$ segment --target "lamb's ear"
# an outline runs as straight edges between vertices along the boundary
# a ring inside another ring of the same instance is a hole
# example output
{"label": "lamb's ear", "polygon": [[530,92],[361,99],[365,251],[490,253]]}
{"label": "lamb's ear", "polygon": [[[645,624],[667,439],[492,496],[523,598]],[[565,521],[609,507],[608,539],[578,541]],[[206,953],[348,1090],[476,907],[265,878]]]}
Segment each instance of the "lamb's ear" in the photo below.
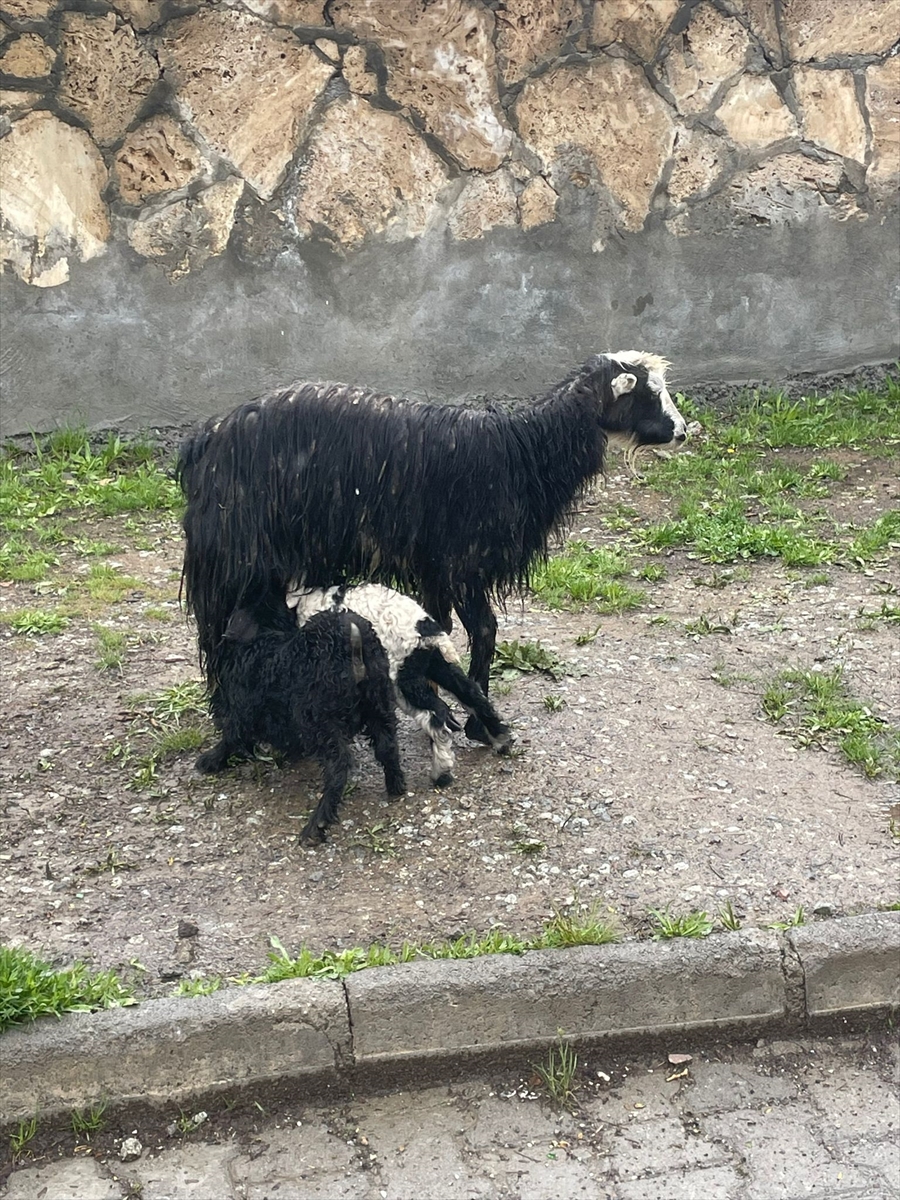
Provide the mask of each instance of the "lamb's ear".
{"label": "lamb's ear", "polygon": [[252,642],[260,632],[258,623],[251,613],[245,609],[237,609],[231,615],[223,635],[225,639],[244,643]]}
{"label": "lamb's ear", "polygon": [[623,372],[611,381],[611,387],[613,394],[617,397],[630,391],[636,386],[637,381],[637,377],[631,373]]}

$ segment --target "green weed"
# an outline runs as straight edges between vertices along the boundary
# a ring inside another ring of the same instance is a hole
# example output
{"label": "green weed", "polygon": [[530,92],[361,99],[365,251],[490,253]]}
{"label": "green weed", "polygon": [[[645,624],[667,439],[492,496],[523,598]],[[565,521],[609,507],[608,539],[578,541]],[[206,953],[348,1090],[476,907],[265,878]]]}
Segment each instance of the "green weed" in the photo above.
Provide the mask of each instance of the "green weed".
{"label": "green weed", "polygon": [[23,1157],[27,1147],[36,1134],[38,1126],[38,1117],[36,1113],[30,1118],[20,1120],[15,1131],[10,1136],[10,1146],[11,1158],[14,1163]]}
{"label": "green weed", "polygon": [[127,638],[124,633],[99,625],[94,625],[93,630],[99,646],[99,654],[94,664],[97,670],[121,670],[124,661],[127,642]]}
{"label": "green weed", "polygon": [[791,928],[804,925],[806,922],[804,909],[801,904],[784,922],[773,922],[767,927],[779,931],[784,931]]}
{"label": "green weed", "polygon": [[621,932],[618,927],[611,919],[599,917],[595,908],[590,911],[579,916],[569,913],[556,913],[546,925],[540,938],[536,940],[534,947],[539,948],[562,948],[583,945],[602,945],[621,941]]}
{"label": "green weed", "polygon": [[206,978],[182,980],[172,993],[173,997],[194,997],[211,995],[223,987],[223,979],[217,976]]}
{"label": "green weed", "polygon": [[68,619],[56,611],[35,609],[31,610],[21,610],[10,615],[3,614],[14,634],[32,636],[38,636],[61,633],[69,624]]}
{"label": "green weed", "polygon": [[682,915],[672,914],[667,910],[650,909],[650,917],[654,940],[663,940],[677,938],[704,938],[712,932],[713,924],[705,911],[693,911]]}
{"label": "green weed", "polygon": [[93,1134],[99,1131],[103,1124],[103,1116],[107,1107],[107,1102],[103,1101],[85,1110],[74,1109],[71,1115],[71,1124],[73,1132],[79,1138],[83,1137],[85,1141],[90,1141]]}
{"label": "green weed", "polygon": [[576,1100],[574,1092],[577,1086],[575,1079],[578,1062],[577,1055],[565,1040],[562,1031],[559,1031],[557,1047],[551,1048],[545,1063],[531,1064],[553,1101],[562,1108],[569,1109],[574,1107]]}
{"label": "green weed", "polygon": [[735,912],[731,901],[729,900],[719,911],[719,919],[723,927],[729,931],[737,931],[742,927],[742,923]]}
{"label": "green weed", "polygon": [[112,971],[90,974],[82,963],[60,970],[19,947],[0,946],[0,1032],[15,1024],[28,1022],[45,1015],[60,1015],[65,1012],[87,1011],[136,1003],[132,995]]}
{"label": "green weed", "polygon": [[555,677],[564,673],[563,664],[556,654],[541,646],[540,642],[521,642],[515,640],[498,642],[496,646],[492,670],[508,678],[507,672],[516,673],[543,672]]}
{"label": "green weed", "polygon": [[785,731],[802,746],[836,744],[848,761],[861,768],[871,779],[887,772],[900,774],[900,732],[875,715],[870,708],[850,695],[840,665],[822,672],[790,670],[782,672],[766,687],[761,700],[762,711],[774,723],[785,722]]}

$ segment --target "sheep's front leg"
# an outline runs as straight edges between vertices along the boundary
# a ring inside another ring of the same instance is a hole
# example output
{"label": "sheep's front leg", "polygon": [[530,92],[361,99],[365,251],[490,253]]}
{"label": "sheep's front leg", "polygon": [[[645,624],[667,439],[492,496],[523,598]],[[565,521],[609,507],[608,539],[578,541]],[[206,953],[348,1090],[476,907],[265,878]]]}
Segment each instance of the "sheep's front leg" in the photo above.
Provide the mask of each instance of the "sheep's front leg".
{"label": "sheep's front leg", "polygon": [[[480,686],[484,694],[488,695],[490,672],[496,642],[497,622],[484,588],[480,586],[468,586],[462,598],[456,601],[457,611],[468,635],[471,647],[471,659],[469,674]],[[480,720],[471,714],[465,725],[466,737],[491,746],[492,740]]]}
{"label": "sheep's front leg", "polygon": [[428,736],[432,745],[432,762],[430,777],[435,787],[444,787],[452,783],[455,758],[453,743],[450,730],[460,728],[444,702],[437,695],[424,676],[407,674],[401,669],[398,679],[398,702],[401,708]]}
{"label": "sheep's front leg", "polygon": [[334,736],[322,742],[322,747],[316,756],[321,766],[323,774],[323,792],[320,801],[300,835],[300,841],[324,841],[327,828],[338,820],[338,809],[346,789],[352,764],[352,759],[349,745],[342,737]]}

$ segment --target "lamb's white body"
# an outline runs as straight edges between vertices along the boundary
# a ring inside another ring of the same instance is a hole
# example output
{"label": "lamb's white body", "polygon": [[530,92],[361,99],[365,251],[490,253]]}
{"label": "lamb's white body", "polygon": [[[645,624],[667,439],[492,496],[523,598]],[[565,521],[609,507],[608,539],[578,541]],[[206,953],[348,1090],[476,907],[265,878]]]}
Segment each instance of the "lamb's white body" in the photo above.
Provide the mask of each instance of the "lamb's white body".
{"label": "lamb's white body", "polygon": [[415,649],[434,646],[448,662],[460,665],[460,658],[449,636],[445,632],[423,635],[419,628],[419,622],[431,620],[425,610],[412,598],[385,586],[374,584],[362,584],[346,588],[308,589],[291,587],[286,596],[287,607],[296,609],[298,624],[302,625],[316,613],[327,610],[349,610],[357,613],[371,623],[388,656],[392,677],[396,682],[398,670]]}
{"label": "lamb's white body", "polygon": [[[440,683],[484,723],[494,748],[502,753],[512,740],[509,730],[500,721],[486,697],[462,671],[459,655],[450,638],[414,599],[382,585],[362,584],[357,586],[314,589],[291,586],[286,595],[287,607],[296,609],[298,624],[302,626],[315,614],[326,610],[355,612],[370,622],[386,653],[399,707],[426,732],[432,743],[431,778],[436,785],[450,783],[455,760],[451,730],[459,728],[444,703],[427,689]],[[435,651],[447,666],[438,680],[426,665]]]}

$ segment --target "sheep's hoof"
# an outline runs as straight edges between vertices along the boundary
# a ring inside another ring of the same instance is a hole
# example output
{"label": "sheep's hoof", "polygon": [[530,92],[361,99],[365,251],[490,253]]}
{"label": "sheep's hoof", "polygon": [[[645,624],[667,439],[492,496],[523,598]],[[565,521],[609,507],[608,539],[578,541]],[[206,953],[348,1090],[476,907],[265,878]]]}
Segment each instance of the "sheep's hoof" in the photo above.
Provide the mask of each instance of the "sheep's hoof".
{"label": "sheep's hoof", "polygon": [[204,774],[212,774],[221,772],[224,768],[227,762],[227,756],[223,757],[219,750],[215,748],[200,755],[195,762],[195,770]]}
{"label": "sheep's hoof", "polygon": [[386,791],[389,799],[396,799],[405,794],[407,789],[405,778],[403,776],[386,782]]}
{"label": "sheep's hoof", "polygon": [[326,839],[325,829],[319,826],[312,820],[310,820],[299,835],[299,842],[302,844],[322,844]]}
{"label": "sheep's hoof", "polygon": [[491,739],[480,720],[473,716],[469,716],[465,726],[465,735],[471,740],[490,746],[492,743]]}
{"label": "sheep's hoof", "polygon": [[433,779],[433,786],[436,788],[441,788],[449,786],[453,781],[453,777],[452,773],[448,771],[443,771],[437,778]]}

